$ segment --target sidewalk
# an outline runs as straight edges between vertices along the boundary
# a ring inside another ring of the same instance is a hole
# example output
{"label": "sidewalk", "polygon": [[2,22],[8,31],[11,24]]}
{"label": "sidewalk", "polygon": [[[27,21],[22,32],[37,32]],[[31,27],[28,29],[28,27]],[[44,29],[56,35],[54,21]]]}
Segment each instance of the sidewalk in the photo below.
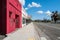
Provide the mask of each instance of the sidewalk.
{"label": "sidewalk", "polygon": [[4,40],[39,40],[39,37],[34,27],[33,23],[31,23],[26,26],[22,28],[17,30],[16,32],[9,34],[7,35],[9,36],[3,39]]}

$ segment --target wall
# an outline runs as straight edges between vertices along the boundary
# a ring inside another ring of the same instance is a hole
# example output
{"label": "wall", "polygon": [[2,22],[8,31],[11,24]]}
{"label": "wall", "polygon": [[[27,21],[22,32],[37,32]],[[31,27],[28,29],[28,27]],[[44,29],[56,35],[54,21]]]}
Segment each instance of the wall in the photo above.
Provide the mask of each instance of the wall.
{"label": "wall", "polygon": [[6,1],[4,0],[0,0],[0,34],[5,34],[6,32]]}
{"label": "wall", "polygon": [[[7,17],[6,15],[7,19],[6,22],[7,22],[6,26],[7,24],[7,32],[5,33],[9,33],[13,31],[17,28],[21,28],[22,26],[22,16],[21,9],[22,11],[21,6],[21,4],[17,1],[19,0],[7,0],[7,15],[6,13]],[[16,26],[16,21],[15,23],[16,17],[17,14],[19,17],[20,18],[16,18],[20,21],[19,22],[18,26]],[[11,17],[12,18],[9,17],[10,15]],[[9,12],[10,12],[10,13],[9,14]],[[13,14],[10,14],[11,13]]]}

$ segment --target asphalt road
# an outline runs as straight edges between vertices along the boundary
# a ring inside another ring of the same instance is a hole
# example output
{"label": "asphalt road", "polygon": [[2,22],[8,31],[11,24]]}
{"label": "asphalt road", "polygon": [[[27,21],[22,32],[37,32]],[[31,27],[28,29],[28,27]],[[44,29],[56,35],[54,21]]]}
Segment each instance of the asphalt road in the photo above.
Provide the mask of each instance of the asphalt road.
{"label": "asphalt road", "polygon": [[51,40],[60,40],[60,24],[48,23],[39,23],[35,22],[34,25],[36,25],[38,28],[39,29],[43,32],[45,33],[43,34],[46,34],[50,39]]}

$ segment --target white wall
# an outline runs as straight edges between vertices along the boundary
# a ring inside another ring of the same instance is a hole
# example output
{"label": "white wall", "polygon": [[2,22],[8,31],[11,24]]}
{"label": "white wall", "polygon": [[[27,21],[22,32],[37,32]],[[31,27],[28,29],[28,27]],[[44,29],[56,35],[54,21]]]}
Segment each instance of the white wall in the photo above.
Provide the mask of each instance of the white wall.
{"label": "white wall", "polygon": [[[28,16],[27,13],[23,7],[22,6],[22,27],[26,26],[26,18],[27,20]],[[23,24],[24,21],[25,23]],[[24,17],[24,20],[23,19]]]}
{"label": "white wall", "polygon": [[[22,27],[26,26],[26,19],[24,15],[22,13]],[[23,25],[23,20],[25,23]],[[23,19],[24,17],[24,21]]]}

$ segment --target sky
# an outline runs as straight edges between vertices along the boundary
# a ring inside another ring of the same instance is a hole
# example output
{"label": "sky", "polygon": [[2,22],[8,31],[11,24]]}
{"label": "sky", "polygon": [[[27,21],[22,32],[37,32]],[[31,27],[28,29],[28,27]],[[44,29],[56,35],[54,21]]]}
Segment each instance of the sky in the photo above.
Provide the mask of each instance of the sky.
{"label": "sky", "polygon": [[23,6],[28,14],[29,15],[33,18],[30,19],[34,20],[39,19],[40,20],[47,19],[51,19],[51,15],[52,13],[50,12],[55,11],[56,11],[60,12],[60,0],[22,0],[22,2],[21,2]]}

